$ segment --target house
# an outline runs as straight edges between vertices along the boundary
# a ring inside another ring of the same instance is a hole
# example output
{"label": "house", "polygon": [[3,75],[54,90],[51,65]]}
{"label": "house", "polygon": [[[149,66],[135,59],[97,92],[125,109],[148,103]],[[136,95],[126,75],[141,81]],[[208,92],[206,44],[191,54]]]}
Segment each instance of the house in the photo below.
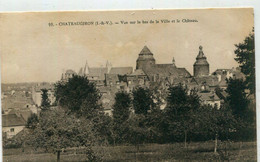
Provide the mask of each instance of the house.
{"label": "house", "polygon": [[26,121],[24,119],[21,115],[18,115],[14,113],[10,113],[12,114],[6,114],[2,115],[2,128],[3,136],[5,136],[7,138],[11,138],[17,134],[24,129],[26,125]]}
{"label": "house", "polygon": [[198,95],[200,98],[202,102],[202,104],[207,105],[209,105],[213,107],[217,107],[219,109],[221,106],[221,102],[222,102],[220,98],[214,93],[216,92],[199,92]]}
{"label": "house", "polygon": [[242,73],[240,68],[239,67],[235,68],[234,67],[231,69],[217,69],[214,73],[213,71],[212,75],[217,77],[218,79],[218,86],[222,89],[226,89],[227,87],[227,79],[232,78],[239,79],[243,79],[243,80],[245,79],[245,75]]}
{"label": "house", "polygon": [[29,110],[34,105],[33,101],[31,97],[27,97],[25,93],[26,92],[19,91],[15,91],[17,92],[13,95],[9,95],[2,99],[2,113],[5,114],[9,113],[12,110],[26,109]]}

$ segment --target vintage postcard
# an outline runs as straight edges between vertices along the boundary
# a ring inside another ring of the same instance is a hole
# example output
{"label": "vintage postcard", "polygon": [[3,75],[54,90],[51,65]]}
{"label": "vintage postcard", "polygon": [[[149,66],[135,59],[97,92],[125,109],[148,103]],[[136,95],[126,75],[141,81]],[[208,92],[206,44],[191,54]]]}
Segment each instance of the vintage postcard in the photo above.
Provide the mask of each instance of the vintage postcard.
{"label": "vintage postcard", "polygon": [[126,10],[122,11],[89,11],[0,13],[1,94],[3,162],[42,161],[182,161],[257,161],[256,126],[255,71],[254,14],[253,8],[216,8],[211,9]]}

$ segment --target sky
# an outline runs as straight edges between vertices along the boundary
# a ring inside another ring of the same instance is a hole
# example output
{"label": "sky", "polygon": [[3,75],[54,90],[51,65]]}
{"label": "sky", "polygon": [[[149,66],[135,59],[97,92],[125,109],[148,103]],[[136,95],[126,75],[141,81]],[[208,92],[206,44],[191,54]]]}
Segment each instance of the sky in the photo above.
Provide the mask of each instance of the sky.
{"label": "sky", "polygon": [[[1,77],[2,83],[33,82],[56,82],[61,78],[62,70],[71,69],[78,72],[80,68],[85,65],[86,59],[90,67],[96,67],[105,66],[107,59],[112,63],[113,67],[133,66],[135,69],[137,56],[145,45],[151,50],[157,63],[161,64],[166,63],[171,63],[174,56],[177,67],[184,67],[193,75],[193,65],[198,54],[200,45],[203,46],[203,50],[210,65],[210,73],[214,72],[217,68],[228,68],[237,67],[238,65],[234,59],[235,44],[242,42],[247,35],[251,32],[254,25],[254,20],[253,9],[246,8],[232,9],[164,10],[150,10],[144,11],[140,10],[132,11],[111,11],[67,12],[48,12],[4,13],[0,13],[0,44],[1,66]],[[160,21],[165,19],[171,20],[182,19],[196,20],[199,22],[187,23],[129,24],[122,25],[119,21],[129,21],[156,20]],[[59,26],[59,22],[80,22],[82,21],[86,22],[95,21],[104,21],[119,22],[119,24],[108,25],[64,26]],[[56,26],[50,27],[48,24],[52,22]]]}

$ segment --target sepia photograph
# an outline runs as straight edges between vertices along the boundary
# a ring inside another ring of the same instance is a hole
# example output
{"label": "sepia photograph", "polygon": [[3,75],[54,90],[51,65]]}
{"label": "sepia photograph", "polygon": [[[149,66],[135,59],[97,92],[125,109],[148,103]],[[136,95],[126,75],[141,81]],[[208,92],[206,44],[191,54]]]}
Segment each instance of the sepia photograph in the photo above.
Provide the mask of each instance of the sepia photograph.
{"label": "sepia photograph", "polygon": [[80,161],[103,162],[189,161],[257,161],[256,120],[255,44],[254,8],[215,8],[213,9],[161,9],[139,10],[89,11],[31,12],[6,12],[0,13],[1,94],[2,128],[2,153],[4,162],[71,162]]}

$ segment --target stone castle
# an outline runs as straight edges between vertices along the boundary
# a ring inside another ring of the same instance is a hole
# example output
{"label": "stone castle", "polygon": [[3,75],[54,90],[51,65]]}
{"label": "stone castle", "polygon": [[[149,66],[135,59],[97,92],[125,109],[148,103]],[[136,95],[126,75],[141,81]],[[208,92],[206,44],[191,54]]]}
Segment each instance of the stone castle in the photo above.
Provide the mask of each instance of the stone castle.
{"label": "stone castle", "polygon": [[210,75],[209,64],[207,58],[204,53],[202,45],[199,47],[199,51],[195,62],[193,66],[193,76],[184,68],[177,67],[175,63],[175,59],[173,57],[171,63],[165,64],[157,64],[153,53],[149,50],[147,46],[144,46],[138,56],[136,63],[136,68],[134,71],[132,67],[113,67],[111,63],[107,61],[106,66],[104,67],[89,67],[87,62],[79,71],[78,73],[70,69],[63,73],[62,74],[61,81],[66,81],[74,75],[86,76],[91,82],[95,82],[96,85],[102,95],[102,103],[106,110],[111,110],[115,93],[123,90],[131,93],[134,88],[138,86],[149,87],[153,83],[158,83],[162,88],[167,89],[169,86],[174,85],[181,84],[185,86],[190,90],[194,88],[198,90],[201,99],[204,104],[208,104],[214,106],[220,107],[222,101],[218,95],[216,95],[215,90],[218,87],[225,89],[227,86],[226,82],[226,78],[233,77],[244,78],[243,74],[240,72],[239,68],[227,69],[218,69]]}

